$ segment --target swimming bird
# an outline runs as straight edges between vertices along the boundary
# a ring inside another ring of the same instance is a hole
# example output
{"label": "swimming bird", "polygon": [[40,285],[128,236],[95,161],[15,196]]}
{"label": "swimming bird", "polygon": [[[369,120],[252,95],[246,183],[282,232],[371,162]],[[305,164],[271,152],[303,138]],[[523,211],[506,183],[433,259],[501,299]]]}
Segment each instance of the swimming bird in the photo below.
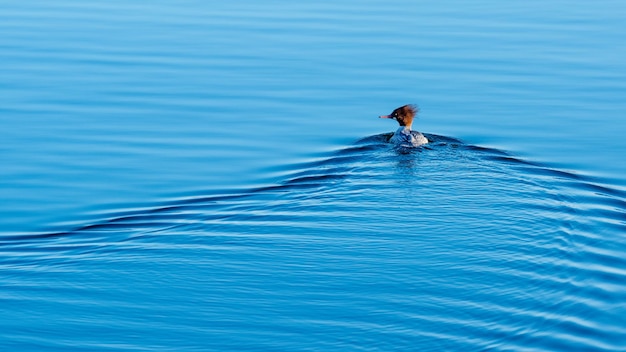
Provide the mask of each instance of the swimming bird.
{"label": "swimming bird", "polygon": [[416,147],[428,143],[428,139],[420,132],[411,130],[412,123],[415,116],[418,111],[417,107],[413,105],[405,105],[394,109],[390,115],[382,115],[378,117],[382,118],[395,119],[399,124],[400,126],[390,139],[390,142],[396,145],[406,147]]}

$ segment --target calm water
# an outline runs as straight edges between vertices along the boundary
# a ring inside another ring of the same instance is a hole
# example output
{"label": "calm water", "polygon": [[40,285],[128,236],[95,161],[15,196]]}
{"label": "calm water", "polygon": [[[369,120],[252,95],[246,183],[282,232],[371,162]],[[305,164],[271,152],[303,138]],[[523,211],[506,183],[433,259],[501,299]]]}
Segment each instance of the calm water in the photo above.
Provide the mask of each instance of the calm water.
{"label": "calm water", "polygon": [[[573,351],[626,351],[626,118],[625,2],[528,1],[521,3],[447,1],[422,5],[411,1],[325,1],[312,4],[271,1],[130,3],[121,1],[41,2],[28,0],[5,5],[0,13],[0,165],[0,348],[10,350],[182,351],[187,350],[363,351],[418,350]],[[375,117],[406,103],[418,103],[422,111],[414,126],[434,141],[425,148],[398,151],[385,142],[395,123]]]}

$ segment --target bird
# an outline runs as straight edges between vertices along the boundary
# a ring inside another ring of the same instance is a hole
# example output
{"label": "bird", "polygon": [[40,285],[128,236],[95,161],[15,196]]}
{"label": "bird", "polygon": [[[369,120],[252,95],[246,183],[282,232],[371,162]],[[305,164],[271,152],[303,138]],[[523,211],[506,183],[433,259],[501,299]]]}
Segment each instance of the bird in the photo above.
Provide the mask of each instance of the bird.
{"label": "bird", "polygon": [[399,107],[392,111],[392,113],[388,115],[381,115],[379,118],[394,119],[399,123],[400,127],[393,134],[389,141],[395,145],[405,147],[417,147],[428,143],[429,141],[423,134],[417,131],[412,131],[411,129],[414,118],[418,111],[417,106],[410,104]]}

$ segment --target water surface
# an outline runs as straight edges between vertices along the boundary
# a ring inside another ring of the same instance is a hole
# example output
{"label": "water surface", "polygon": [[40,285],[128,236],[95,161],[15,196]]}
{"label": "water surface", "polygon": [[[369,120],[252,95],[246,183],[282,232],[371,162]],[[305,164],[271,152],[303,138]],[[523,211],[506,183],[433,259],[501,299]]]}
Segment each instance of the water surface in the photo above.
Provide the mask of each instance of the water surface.
{"label": "water surface", "polygon": [[[7,6],[0,15],[2,66],[0,129],[0,286],[0,345],[8,349],[33,350],[517,350],[624,350],[626,331],[626,230],[624,94],[626,90],[623,3],[615,1],[573,4],[563,1],[502,4],[496,2],[419,4],[400,1],[320,2],[313,4],[272,2],[128,4],[124,2],[48,3],[25,1]],[[396,150],[385,142],[393,122],[375,118],[404,103],[418,103],[422,111],[414,126],[434,139],[429,146],[415,150]]]}

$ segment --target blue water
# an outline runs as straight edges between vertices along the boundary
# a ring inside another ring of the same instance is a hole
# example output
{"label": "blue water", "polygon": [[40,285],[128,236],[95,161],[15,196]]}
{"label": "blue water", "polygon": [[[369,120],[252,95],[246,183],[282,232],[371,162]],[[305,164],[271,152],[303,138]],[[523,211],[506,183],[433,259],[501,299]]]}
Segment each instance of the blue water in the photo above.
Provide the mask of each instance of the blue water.
{"label": "blue water", "polygon": [[[626,2],[527,1],[522,3],[444,1],[425,5],[409,1],[231,2],[42,2],[28,0],[5,5],[0,13],[0,257],[0,346],[3,350],[190,351],[220,350],[333,351],[476,351],[626,351],[626,138],[626,49],[624,45]],[[413,126],[433,140],[425,148],[398,150],[386,142],[396,124],[376,117],[406,103],[417,103],[422,111]]]}

